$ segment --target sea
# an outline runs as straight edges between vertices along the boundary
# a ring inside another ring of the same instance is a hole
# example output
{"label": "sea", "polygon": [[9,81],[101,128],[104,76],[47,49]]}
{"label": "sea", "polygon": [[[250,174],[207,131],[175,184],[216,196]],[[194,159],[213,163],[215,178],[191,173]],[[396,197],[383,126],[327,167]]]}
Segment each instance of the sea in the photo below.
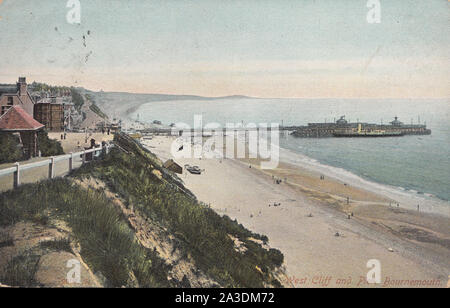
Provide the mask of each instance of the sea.
{"label": "sea", "polygon": [[432,131],[432,135],[376,138],[298,138],[284,134],[280,139],[280,146],[285,152],[298,156],[298,161],[305,160],[349,174],[390,188],[426,198],[436,198],[450,205],[450,99],[261,99],[238,97],[216,99],[180,100],[150,102],[142,105],[129,117],[146,122],[158,120],[167,125],[174,123],[185,123],[193,127],[194,115],[202,115],[203,125],[214,122],[224,125],[228,123],[269,123],[277,123],[284,126],[303,125],[314,122],[333,122],[344,115],[349,122],[388,123],[396,116],[405,124],[416,123],[426,124]]}

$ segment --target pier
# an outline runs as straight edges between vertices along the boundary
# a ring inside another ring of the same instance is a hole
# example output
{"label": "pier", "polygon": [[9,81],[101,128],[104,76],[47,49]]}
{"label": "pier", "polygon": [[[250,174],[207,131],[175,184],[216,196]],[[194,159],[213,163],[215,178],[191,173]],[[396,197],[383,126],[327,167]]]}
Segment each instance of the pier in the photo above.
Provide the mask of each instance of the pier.
{"label": "pier", "polygon": [[259,131],[264,130],[269,131],[292,132],[302,127],[298,126],[278,127],[274,128],[269,126],[267,127],[241,127],[233,128],[229,127],[211,128],[195,128],[187,129],[172,127],[174,128],[150,128],[139,130],[140,133],[144,134],[167,135],[180,136],[187,133],[192,135],[196,135],[200,134],[202,135],[206,135],[214,133],[222,133],[225,135],[232,132],[242,132]]}
{"label": "pier", "polygon": [[425,124],[404,124],[396,118],[388,124],[377,124],[361,122],[348,123],[344,115],[340,119],[332,123],[309,123],[305,126],[297,125],[268,127],[260,127],[254,126],[250,127],[240,126],[212,128],[184,128],[174,127],[168,128],[156,127],[139,130],[137,132],[147,135],[166,135],[179,136],[187,134],[193,136],[206,136],[214,134],[246,133],[254,131],[258,132],[265,131],[270,132],[275,130],[281,133],[303,138],[349,137],[398,137],[408,135],[431,135],[431,130],[427,128]]}

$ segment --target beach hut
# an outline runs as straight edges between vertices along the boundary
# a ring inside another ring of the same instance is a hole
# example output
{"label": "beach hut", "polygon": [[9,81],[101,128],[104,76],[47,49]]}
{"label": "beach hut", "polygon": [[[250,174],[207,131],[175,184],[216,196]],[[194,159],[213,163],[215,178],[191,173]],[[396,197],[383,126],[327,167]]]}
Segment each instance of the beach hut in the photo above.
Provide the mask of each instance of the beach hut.
{"label": "beach hut", "polygon": [[38,132],[42,130],[45,126],[37,121],[21,107],[16,105],[12,105],[0,118],[0,133],[19,133],[21,141],[23,148],[25,158],[29,158],[38,156]]}
{"label": "beach hut", "polygon": [[168,159],[163,165],[165,168],[179,174],[182,174],[183,168],[179,165],[172,159]]}

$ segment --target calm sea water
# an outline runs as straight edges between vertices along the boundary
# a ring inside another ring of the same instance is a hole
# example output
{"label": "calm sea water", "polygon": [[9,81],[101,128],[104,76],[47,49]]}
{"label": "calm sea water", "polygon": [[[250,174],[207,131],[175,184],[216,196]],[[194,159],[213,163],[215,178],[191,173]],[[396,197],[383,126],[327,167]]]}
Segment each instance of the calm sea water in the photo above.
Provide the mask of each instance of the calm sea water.
{"label": "calm sea water", "polygon": [[290,136],[280,139],[281,146],[294,152],[300,153],[327,165],[344,169],[369,180],[397,187],[419,194],[432,195],[444,200],[450,201],[450,100],[366,100],[332,99],[223,99],[219,100],[195,101],[173,101],[153,102],[143,105],[131,116],[135,119],[138,113],[142,121],[160,120],[165,124],[183,122],[193,126],[194,115],[202,115],[204,124],[209,122],[226,123],[268,123],[275,122],[286,125],[305,125],[309,122],[331,122],[343,115],[350,121],[361,121],[373,123],[386,123],[393,120],[394,116],[398,116],[401,121],[408,123],[420,121],[432,129],[432,136],[410,136],[386,138],[340,138],[310,139],[297,138]]}

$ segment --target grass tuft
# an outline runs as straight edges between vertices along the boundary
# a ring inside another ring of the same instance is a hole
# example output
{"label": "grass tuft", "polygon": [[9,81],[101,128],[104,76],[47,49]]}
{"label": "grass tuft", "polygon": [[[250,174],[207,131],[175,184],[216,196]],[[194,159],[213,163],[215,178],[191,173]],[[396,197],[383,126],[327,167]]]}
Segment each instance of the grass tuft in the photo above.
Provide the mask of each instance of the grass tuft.
{"label": "grass tuft", "polygon": [[39,247],[44,250],[65,251],[66,252],[73,253],[70,243],[70,240],[67,238],[60,238],[62,239],[57,239],[46,241],[40,242]]}
{"label": "grass tuft", "polygon": [[38,264],[41,256],[35,254],[30,251],[26,251],[21,254],[15,257],[8,261],[8,262],[0,274],[0,283],[15,287],[34,287],[38,285],[35,279],[35,275],[38,268]]}

